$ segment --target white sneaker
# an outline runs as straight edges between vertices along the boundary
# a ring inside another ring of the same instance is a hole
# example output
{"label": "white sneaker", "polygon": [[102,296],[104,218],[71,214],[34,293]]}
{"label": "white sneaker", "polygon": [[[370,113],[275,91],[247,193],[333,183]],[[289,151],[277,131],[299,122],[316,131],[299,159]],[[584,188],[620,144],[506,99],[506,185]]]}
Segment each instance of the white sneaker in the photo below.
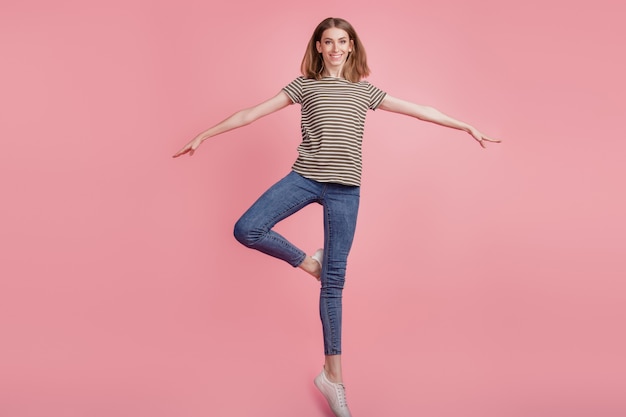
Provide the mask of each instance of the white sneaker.
{"label": "white sneaker", "polygon": [[[317,261],[320,266],[320,270],[322,268],[323,256],[323,249],[318,249],[311,257],[316,261]],[[321,278],[317,278],[318,282],[320,279]]]}
{"label": "white sneaker", "polygon": [[348,407],[346,399],[345,388],[342,383],[333,383],[327,378],[324,368],[321,373],[314,379],[314,383],[327,400],[330,407],[336,417],[352,417]]}
{"label": "white sneaker", "polygon": [[312,258],[317,261],[320,265],[320,267],[322,266],[323,258],[323,250],[324,249],[320,248],[312,255]]}

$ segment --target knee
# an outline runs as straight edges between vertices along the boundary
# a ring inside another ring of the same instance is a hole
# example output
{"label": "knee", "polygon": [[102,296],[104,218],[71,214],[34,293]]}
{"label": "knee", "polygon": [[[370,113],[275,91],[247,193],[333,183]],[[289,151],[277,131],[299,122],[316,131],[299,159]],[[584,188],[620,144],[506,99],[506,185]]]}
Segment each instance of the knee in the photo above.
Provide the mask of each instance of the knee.
{"label": "knee", "polygon": [[261,235],[245,218],[240,218],[236,223],[234,227],[234,236],[236,240],[245,246],[251,247],[260,239]]}

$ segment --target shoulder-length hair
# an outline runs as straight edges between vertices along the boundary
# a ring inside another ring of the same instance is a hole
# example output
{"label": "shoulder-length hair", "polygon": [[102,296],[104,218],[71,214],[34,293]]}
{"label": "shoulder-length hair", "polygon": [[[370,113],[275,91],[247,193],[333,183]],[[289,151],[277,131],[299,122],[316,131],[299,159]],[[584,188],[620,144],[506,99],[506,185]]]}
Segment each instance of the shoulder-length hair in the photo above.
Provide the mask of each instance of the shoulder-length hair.
{"label": "shoulder-length hair", "polygon": [[323,59],[317,48],[317,42],[321,40],[322,35],[324,31],[330,28],[338,28],[346,31],[350,39],[353,43],[352,51],[348,56],[344,65],[342,77],[352,82],[357,82],[368,76],[370,72],[367,62],[365,50],[356,32],[351,24],[344,19],[331,17],[324,20],[317,26],[308,44],[301,66],[301,72],[307,78],[318,79],[322,79]]}

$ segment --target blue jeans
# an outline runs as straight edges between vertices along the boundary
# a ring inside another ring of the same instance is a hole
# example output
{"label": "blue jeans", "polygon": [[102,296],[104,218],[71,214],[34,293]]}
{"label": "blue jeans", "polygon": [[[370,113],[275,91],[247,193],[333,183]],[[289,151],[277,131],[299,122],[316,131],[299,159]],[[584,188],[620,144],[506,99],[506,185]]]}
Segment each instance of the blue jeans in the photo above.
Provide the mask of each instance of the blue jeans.
{"label": "blue jeans", "polygon": [[342,293],[344,285],[348,254],[352,245],[356,225],[360,194],[360,187],[329,183],[322,183],[308,179],[292,171],[263,194],[243,215],[235,225],[234,234],[237,240],[244,245],[285,261],[294,267],[300,266],[307,254],[272,229],[274,225],[313,202],[323,205],[324,221],[324,257],[321,275],[320,314],[323,330],[325,355],[336,355],[341,353]]}

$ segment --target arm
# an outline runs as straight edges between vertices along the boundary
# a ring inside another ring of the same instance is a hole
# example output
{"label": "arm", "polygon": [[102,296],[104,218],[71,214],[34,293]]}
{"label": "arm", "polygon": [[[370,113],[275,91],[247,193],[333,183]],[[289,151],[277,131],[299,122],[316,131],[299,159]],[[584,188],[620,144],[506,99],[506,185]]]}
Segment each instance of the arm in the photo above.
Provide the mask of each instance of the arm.
{"label": "arm", "polygon": [[282,91],[275,96],[253,107],[241,110],[214,126],[200,133],[176,153],[172,156],[175,158],[187,153],[191,156],[204,140],[209,138],[226,132],[249,124],[265,116],[284,108],[293,103],[284,91]]}
{"label": "arm", "polygon": [[436,109],[429,106],[420,105],[409,102],[387,95],[379,106],[380,109],[405,115],[414,117],[421,120],[434,123],[443,126],[465,131],[474,137],[483,148],[485,147],[483,141],[493,142],[498,143],[502,141],[493,139],[486,136],[470,125],[446,115]]}

